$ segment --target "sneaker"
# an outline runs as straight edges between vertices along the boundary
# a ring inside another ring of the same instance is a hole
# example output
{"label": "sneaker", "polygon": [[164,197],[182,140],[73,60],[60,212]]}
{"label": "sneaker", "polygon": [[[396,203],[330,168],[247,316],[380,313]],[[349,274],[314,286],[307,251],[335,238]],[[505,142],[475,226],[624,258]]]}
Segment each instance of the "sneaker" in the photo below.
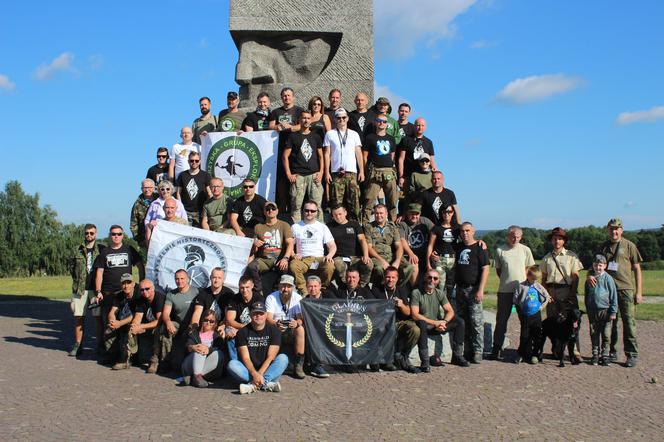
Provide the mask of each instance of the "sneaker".
{"label": "sneaker", "polygon": [[294,367],[293,376],[298,379],[303,379],[305,378],[305,374],[303,366],[303,363],[297,363]]}
{"label": "sneaker", "polygon": [[390,363],[386,364],[383,364],[379,367],[385,371],[392,372],[397,370],[396,366],[394,364]]}
{"label": "sneaker", "polygon": [[326,372],[322,365],[318,364],[316,364],[311,368],[310,373],[311,376],[319,378],[326,378],[330,377],[329,373]]}
{"label": "sneaker", "polygon": [[242,394],[250,394],[255,392],[256,388],[254,384],[248,383],[246,384],[240,384],[239,387],[239,393]]}
{"label": "sneaker", "polygon": [[530,364],[533,364],[534,365],[539,363],[539,360],[537,356],[532,356],[530,360]]}
{"label": "sneaker", "polygon": [[204,378],[202,374],[196,374],[192,376],[190,381],[190,385],[199,388],[206,388],[210,385],[209,384]]}
{"label": "sneaker", "polygon": [[600,366],[609,366],[609,357],[608,356],[600,358],[599,363]]}
{"label": "sneaker", "polygon": [[429,358],[429,362],[431,366],[437,367],[441,367],[445,365],[444,364],[440,357],[434,355]]}
{"label": "sneaker", "polygon": [[427,366],[423,365],[419,367],[419,373],[430,373],[431,369],[430,366],[426,365]]}
{"label": "sneaker", "polygon": [[72,357],[76,357],[79,356],[82,350],[81,344],[77,342],[78,343],[75,343],[71,350],[68,354],[68,356]]}
{"label": "sneaker", "polygon": [[470,363],[462,356],[453,356],[451,360],[451,363],[458,366],[463,367],[469,367]]}
{"label": "sneaker", "polygon": [[630,368],[635,367],[637,363],[637,361],[636,357],[632,356],[628,356],[625,365],[625,367]]}
{"label": "sneaker", "polygon": [[600,365],[599,364],[599,359],[598,355],[593,355],[591,359],[591,365],[596,366]]}
{"label": "sneaker", "polygon": [[614,363],[615,363],[618,361],[617,352],[613,351],[609,353],[609,362]]}
{"label": "sneaker", "polygon": [[263,390],[268,392],[272,392],[276,393],[281,392],[281,386],[279,382],[267,382],[264,386]]}
{"label": "sneaker", "polygon": [[159,363],[158,359],[154,358],[152,358],[146,371],[146,373],[150,374],[154,374],[157,373],[159,365]]}
{"label": "sneaker", "polygon": [[513,362],[516,364],[520,364],[523,360],[524,359],[520,356],[517,356],[514,360]]}
{"label": "sneaker", "polygon": [[129,363],[127,362],[118,362],[111,367],[112,370],[121,370],[128,369],[129,367]]}

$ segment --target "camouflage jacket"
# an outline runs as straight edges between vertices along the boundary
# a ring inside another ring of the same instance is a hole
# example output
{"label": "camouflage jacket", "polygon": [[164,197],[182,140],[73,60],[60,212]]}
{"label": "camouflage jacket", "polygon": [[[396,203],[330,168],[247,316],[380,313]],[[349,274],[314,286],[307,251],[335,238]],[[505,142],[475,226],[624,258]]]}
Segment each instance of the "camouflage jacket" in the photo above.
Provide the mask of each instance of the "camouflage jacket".
{"label": "camouflage jacket", "polygon": [[146,204],[146,201],[141,193],[137,198],[132,207],[130,221],[130,229],[135,240],[142,246],[145,239],[145,229],[144,220],[149,208],[151,202],[153,202],[157,197],[156,193],[151,197],[150,202]]}
{"label": "camouflage jacket", "polygon": [[393,246],[400,241],[401,236],[397,227],[393,222],[388,221],[384,227],[380,228],[375,221],[365,225],[365,235],[367,238],[369,245],[382,257],[389,262],[393,260],[395,249]]}
{"label": "camouflage jacket", "polygon": [[[86,288],[86,281],[89,274],[87,263],[87,253],[85,244],[80,244],[76,250],[75,255],[71,258],[70,271],[72,278],[72,294],[84,295]],[[91,263],[94,263],[95,260],[100,253],[106,246],[96,241],[92,252]]]}

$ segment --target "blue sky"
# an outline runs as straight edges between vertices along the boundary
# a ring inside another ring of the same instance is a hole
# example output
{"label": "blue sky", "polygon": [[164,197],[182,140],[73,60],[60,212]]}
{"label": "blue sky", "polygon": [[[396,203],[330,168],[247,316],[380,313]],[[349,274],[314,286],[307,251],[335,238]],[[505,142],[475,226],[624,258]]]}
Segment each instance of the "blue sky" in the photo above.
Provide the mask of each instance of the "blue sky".
{"label": "blue sky", "polygon": [[[663,1],[622,2],[576,1],[545,2],[492,0],[425,0],[404,11],[402,0],[376,0],[375,5],[376,93],[412,103],[416,115],[428,119],[427,134],[435,143],[437,161],[446,175],[446,186],[456,191],[463,219],[471,220],[480,229],[502,228],[512,223],[543,228],[604,224],[609,217],[620,216],[628,229],[658,227],[664,220],[664,173],[664,60]],[[104,230],[113,222],[128,226],[129,211],[147,168],[153,164],[156,146],[177,143],[180,128],[198,116],[197,97],[210,95],[215,113],[222,109],[227,91],[237,89],[233,76],[238,54],[228,32],[228,0],[206,2],[195,7],[184,1],[91,3],[76,2],[11,2],[3,6],[0,24],[0,125],[2,129],[0,185],[11,179],[19,180],[29,193],[39,192],[43,202],[53,205],[63,222],[94,222]],[[352,97],[345,97],[346,106],[353,108]]]}

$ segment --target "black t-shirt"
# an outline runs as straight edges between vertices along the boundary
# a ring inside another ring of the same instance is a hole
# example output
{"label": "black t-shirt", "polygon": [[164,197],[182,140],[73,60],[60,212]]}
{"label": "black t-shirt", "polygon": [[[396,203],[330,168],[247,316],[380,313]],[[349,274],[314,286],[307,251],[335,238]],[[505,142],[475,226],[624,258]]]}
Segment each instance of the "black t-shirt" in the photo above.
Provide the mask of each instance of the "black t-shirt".
{"label": "black t-shirt", "polygon": [[206,187],[210,185],[210,176],[206,171],[200,170],[196,175],[192,175],[189,170],[182,171],[176,180],[176,184],[180,189],[180,195],[181,201],[186,211],[191,212],[196,212],[201,210],[208,198]]}
{"label": "black t-shirt", "polygon": [[299,132],[294,132],[289,135],[285,147],[291,149],[289,160],[289,166],[291,174],[296,174],[306,176],[316,173],[320,170],[320,166],[318,154],[320,149],[322,149],[322,139],[317,133],[311,132],[305,135]]}
{"label": "black t-shirt", "polygon": [[361,150],[368,152],[368,163],[372,163],[375,168],[381,168],[394,167],[394,162],[391,156],[396,151],[396,143],[393,136],[385,135],[369,134],[366,137]]}
{"label": "black t-shirt", "polygon": [[215,312],[218,320],[223,320],[227,306],[232,300],[235,294],[231,289],[222,286],[220,293],[216,295],[213,294],[210,286],[201,291],[194,301],[196,306],[202,306],[204,312],[209,309],[213,309]]}
{"label": "black t-shirt", "polygon": [[255,369],[258,370],[267,358],[269,347],[273,345],[277,346],[281,346],[281,333],[277,327],[266,323],[264,328],[258,332],[252,325],[242,328],[237,334],[235,339],[236,347],[246,346],[252,363]]}
{"label": "black t-shirt", "polygon": [[115,314],[117,320],[122,320],[128,317],[133,315],[136,311],[137,305],[142,299],[139,292],[138,285],[139,284],[135,284],[133,293],[130,299],[122,292],[116,292],[113,296],[113,307],[118,308]]}
{"label": "black t-shirt", "polygon": [[264,209],[266,199],[256,193],[250,202],[246,201],[243,196],[238,197],[231,205],[230,209],[230,213],[234,213],[238,214],[237,222],[240,227],[245,227],[252,228],[257,224],[265,222]]}
{"label": "black t-shirt", "polygon": [[235,311],[236,313],[235,321],[242,324],[247,324],[251,321],[250,312],[251,305],[255,302],[265,302],[262,296],[258,294],[254,293],[250,301],[245,303],[241,294],[237,293],[234,297],[228,304],[227,311]]}
{"label": "black t-shirt", "polygon": [[326,131],[323,116],[322,118],[322,115],[320,119],[316,121],[311,123],[310,130],[314,133],[315,133],[323,140],[325,136]]}
{"label": "black t-shirt", "polygon": [[[410,294],[409,290],[402,286],[397,286],[394,291],[391,292],[386,289],[383,284],[374,284],[371,290],[374,299],[385,300],[390,300],[396,298],[401,299],[405,305],[410,305]],[[400,309],[395,307],[396,317],[397,322],[410,319],[410,316],[402,313]]]}
{"label": "black t-shirt", "polygon": [[401,136],[402,141],[404,137],[415,138],[415,125],[412,123],[408,122],[404,124],[399,124],[399,129]]}
{"label": "black t-shirt", "polygon": [[434,245],[434,250],[438,255],[443,256],[448,255],[450,257],[454,255],[459,246],[460,241],[460,229],[457,227],[442,227],[438,225],[433,228],[432,233],[436,235],[436,241]]}
{"label": "black t-shirt", "polygon": [[246,127],[252,127],[254,131],[260,131],[269,129],[269,115],[262,115],[255,112],[248,113],[242,125],[243,129]]}
{"label": "black t-shirt", "polygon": [[440,214],[440,208],[444,206],[446,207],[457,204],[457,201],[454,193],[451,189],[444,188],[442,192],[437,193],[432,189],[428,189],[421,194],[422,211],[422,215],[428,218],[436,224],[440,223],[439,212]]}
{"label": "black t-shirt", "polygon": [[[94,269],[93,252],[94,248],[86,248],[86,268],[88,272],[86,279],[85,290],[95,290],[95,282],[96,272]],[[103,250],[106,246],[95,241],[95,245],[97,245],[99,251]]]}
{"label": "black t-shirt", "polygon": [[404,177],[407,177],[415,171],[419,170],[417,163],[417,161],[422,154],[426,152],[429,156],[434,155],[434,149],[432,141],[424,135],[422,138],[413,138],[407,137],[402,144],[402,148],[405,152],[404,167]]}
{"label": "black t-shirt", "polygon": [[168,170],[169,164],[167,161],[164,168],[160,168],[158,163],[149,168],[145,177],[151,179],[155,182],[155,185],[159,184],[160,182],[165,180],[169,180],[168,174]]}
{"label": "black t-shirt", "polygon": [[105,293],[111,293],[119,291],[121,287],[120,279],[123,273],[132,273],[132,266],[136,265],[142,261],[140,255],[134,247],[123,243],[120,248],[116,249],[109,247],[104,248],[97,257],[93,266],[94,269],[100,268],[104,269],[102,282],[101,291]]}
{"label": "black t-shirt", "polygon": [[334,239],[337,249],[335,257],[347,257],[362,256],[362,251],[359,242],[357,238],[359,234],[364,234],[364,231],[358,222],[350,220],[345,224],[341,225],[335,221],[331,221],[327,225]]}
{"label": "black t-shirt", "polygon": [[364,142],[365,136],[371,132],[368,132],[370,127],[373,127],[372,124],[375,118],[375,115],[372,111],[368,110],[365,112],[360,113],[359,111],[355,110],[349,113],[348,128],[353,130],[357,132],[360,136],[362,142]]}
{"label": "black t-shirt", "polygon": [[136,307],[135,313],[143,313],[142,323],[147,323],[151,322],[155,320],[157,314],[163,311],[165,300],[165,295],[160,292],[155,292],[154,296],[151,302],[147,301],[145,298],[141,297],[140,301],[137,302]]}
{"label": "black t-shirt", "polygon": [[[286,123],[292,125],[297,125],[303,110],[300,106],[294,106],[289,109],[285,109],[282,107],[275,109],[270,113],[268,120],[278,123]],[[286,141],[291,132],[289,131],[281,131],[279,139],[279,151],[281,152]]]}
{"label": "black t-shirt", "polygon": [[358,286],[355,290],[349,291],[345,284],[341,284],[340,287],[336,288],[336,289],[332,286],[328,287],[328,291],[330,291],[332,296],[338,299],[372,299],[374,298],[372,293],[367,286],[364,287]]}
{"label": "black t-shirt", "polygon": [[482,269],[483,266],[489,265],[489,258],[487,250],[482,249],[478,241],[469,246],[462,244],[460,245],[455,264],[455,280],[456,284],[463,286],[477,285],[480,281]]}

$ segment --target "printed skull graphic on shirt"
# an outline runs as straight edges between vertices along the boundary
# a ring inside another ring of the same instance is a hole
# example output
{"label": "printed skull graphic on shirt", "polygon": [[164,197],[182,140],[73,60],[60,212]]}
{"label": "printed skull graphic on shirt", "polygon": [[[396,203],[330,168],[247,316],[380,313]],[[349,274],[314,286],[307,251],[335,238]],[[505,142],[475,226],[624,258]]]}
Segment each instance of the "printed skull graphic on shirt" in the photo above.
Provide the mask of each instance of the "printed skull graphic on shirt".
{"label": "printed skull graphic on shirt", "polygon": [[470,254],[471,250],[469,249],[464,249],[460,254],[457,264],[462,265],[469,265],[470,263]]}

